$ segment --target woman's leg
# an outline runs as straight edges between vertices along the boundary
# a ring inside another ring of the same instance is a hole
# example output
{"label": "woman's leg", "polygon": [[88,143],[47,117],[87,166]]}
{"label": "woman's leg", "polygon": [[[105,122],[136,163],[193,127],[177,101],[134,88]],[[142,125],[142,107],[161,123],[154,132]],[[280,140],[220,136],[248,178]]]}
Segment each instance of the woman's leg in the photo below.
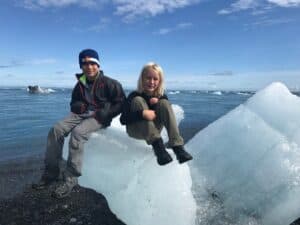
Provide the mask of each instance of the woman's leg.
{"label": "woman's leg", "polygon": [[175,116],[171,105],[168,100],[164,99],[161,99],[157,104],[156,108],[157,122],[165,127],[168,133],[169,141],[168,145],[171,147],[184,145],[184,141],[179,132],[178,125],[177,125]]}
{"label": "woman's leg", "polygon": [[173,148],[174,152],[179,163],[183,163],[192,159],[192,157],[189,153],[185,151],[184,147],[184,143],[183,139],[180,134],[178,128],[173,110],[168,100],[162,99],[156,104],[158,104],[156,110],[157,117],[158,123],[159,123],[166,127],[168,133],[169,141],[168,145]]}
{"label": "woman's leg", "polygon": [[[152,144],[157,139],[161,138],[160,131],[161,133],[161,127],[159,127],[152,121],[142,120],[127,125],[126,128],[127,132],[129,136],[137,139],[141,139],[145,140],[148,144]],[[131,106],[131,110],[134,111],[144,110],[149,108],[145,100],[141,97],[137,96],[132,101]]]}
{"label": "woman's leg", "polygon": [[[168,152],[167,152],[163,143],[163,141],[160,134],[162,129],[162,127],[157,121],[153,121],[141,120],[126,126],[126,129],[129,136],[137,139],[141,139],[146,140],[147,143],[152,145],[153,147],[154,152],[157,158],[157,161],[159,165],[165,165],[172,161],[172,159]],[[136,97],[132,100],[131,109],[133,111],[142,110],[149,109],[149,108],[145,100],[141,97]]]}

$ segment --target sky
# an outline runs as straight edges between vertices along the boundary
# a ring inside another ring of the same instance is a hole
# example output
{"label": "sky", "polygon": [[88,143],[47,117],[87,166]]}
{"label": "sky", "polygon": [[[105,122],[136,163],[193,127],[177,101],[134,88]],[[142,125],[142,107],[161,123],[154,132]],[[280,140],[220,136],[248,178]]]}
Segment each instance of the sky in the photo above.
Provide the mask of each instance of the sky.
{"label": "sky", "polygon": [[79,72],[78,55],[82,49],[91,48],[98,50],[101,66],[105,74],[120,81],[126,89],[135,87],[140,71],[144,64],[151,61],[158,63],[164,70],[167,89],[174,89],[252,89],[259,89],[274,81],[284,82],[290,89],[300,90],[300,0],[109,0],[3,0],[0,4],[0,25],[1,29],[0,44],[0,86],[19,86],[36,85],[52,87],[72,87],[76,81],[74,74]]}

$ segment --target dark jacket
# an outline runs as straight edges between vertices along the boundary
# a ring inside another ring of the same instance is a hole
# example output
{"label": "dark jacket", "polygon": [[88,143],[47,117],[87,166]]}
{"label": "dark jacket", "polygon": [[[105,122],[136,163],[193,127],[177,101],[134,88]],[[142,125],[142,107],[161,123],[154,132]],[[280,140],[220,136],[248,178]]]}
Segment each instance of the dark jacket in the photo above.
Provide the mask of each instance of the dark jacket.
{"label": "dark jacket", "polygon": [[[143,110],[133,111],[131,111],[131,103],[134,98],[138,96],[144,98],[150,110],[155,110],[156,107],[156,103],[155,105],[151,105],[150,102],[150,98],[151,100],[152,96],[147,95],[144,93],[140,93],[136,91],[134,91],[129,94],[124,103],[122,113],[120,119],[121,124],[125,125],[145,119],[143,117]],[[164,99],[168,100],[167,94],[166,96],[165,94],[158,99]]]}
{"label": "dark jacket", "polygon": [[[94,118],[100,123],[105,126],[109,126],[113,118],[119,114],[122,110],[122,106],[125,99],[125,95],[122,87],[119,82],[104,75],[101,70],[100,73],[95,80],[93,84],[92,91],[92,99],[95,110]],[[72,92],[72,97],[70,105],[73,113],[79,114],[83,113],[89,103],[85,95],[84,86],[80,79],[84,74],[76,74],[78,81],[74,88]]]}

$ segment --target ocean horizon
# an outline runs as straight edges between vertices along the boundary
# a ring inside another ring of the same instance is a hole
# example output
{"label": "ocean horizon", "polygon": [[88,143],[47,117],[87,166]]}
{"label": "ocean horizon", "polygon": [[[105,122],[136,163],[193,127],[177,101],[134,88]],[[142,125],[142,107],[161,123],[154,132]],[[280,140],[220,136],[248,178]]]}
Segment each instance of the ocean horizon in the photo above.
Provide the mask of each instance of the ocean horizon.
{"label": "ocean horizon", "polygon": [[[44,154],[48,130],[58,121],[64,118],[69,112],[69,106],[72,88],[42,87],[43,93],[33,94],[29,93],[26,87],[0,87],[0,104],[4,106],[0,114],[0,127],[6,132],[1,132],[0,137],[0,141],[1,145],[0,150],[2,156],[0,161],[22,157],[26,157],[38,154]],[[214,121],[232,109],[245,101],[255,93],[251,91],[233,91],[211,90],[165,90],[172,104],[176,104],[183,108],[184,112],[184,118],[179,127],[182,135],[186,142],[192,138],[195,134]],[[126,89],[125,91],[127,95],[131,90]]]}

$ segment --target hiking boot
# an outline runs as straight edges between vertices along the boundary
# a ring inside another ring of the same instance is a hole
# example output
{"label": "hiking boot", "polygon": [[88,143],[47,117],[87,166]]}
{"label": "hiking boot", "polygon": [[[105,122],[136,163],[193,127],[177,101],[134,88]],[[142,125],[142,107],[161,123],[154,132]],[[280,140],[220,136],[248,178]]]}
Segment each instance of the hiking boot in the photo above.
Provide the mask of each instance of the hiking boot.
{"label": "hiking boot", "polygon": [[174,146],[173,148],[174,154],[175,152],[176,157],[180,164],[188,161],[193,159],[193,157],[187,152],[185,150],[183,146]]}
{"label": "hiking boot", "polygon": [[163,143],[163,141],[160,137],[160,139],[158,139],[152,143],[153,149],[155,154],[157,158],[157,161],[159,165],[165,165],[171,162],[172,160],[172,159],[168,152],[167,152]]}
{"label": "hiking boot", "polygon": [[53,193],[53,197],[60,199],[69,196],[69,195],[72,191],[74,187],[78,184],[78,180],[77,177],[70,175],[65,175],[64,173],[64,179],[62,183],[60,183]]}
{"label": "hiking boot", "polygon": [[38,183],[36,183],[32,184],[32,188],[38,190],[46,189],[47,187],[58,180],[59,174],[59,169],[53,169],[45,168],[45,170],[41,177],[41,178]]}

